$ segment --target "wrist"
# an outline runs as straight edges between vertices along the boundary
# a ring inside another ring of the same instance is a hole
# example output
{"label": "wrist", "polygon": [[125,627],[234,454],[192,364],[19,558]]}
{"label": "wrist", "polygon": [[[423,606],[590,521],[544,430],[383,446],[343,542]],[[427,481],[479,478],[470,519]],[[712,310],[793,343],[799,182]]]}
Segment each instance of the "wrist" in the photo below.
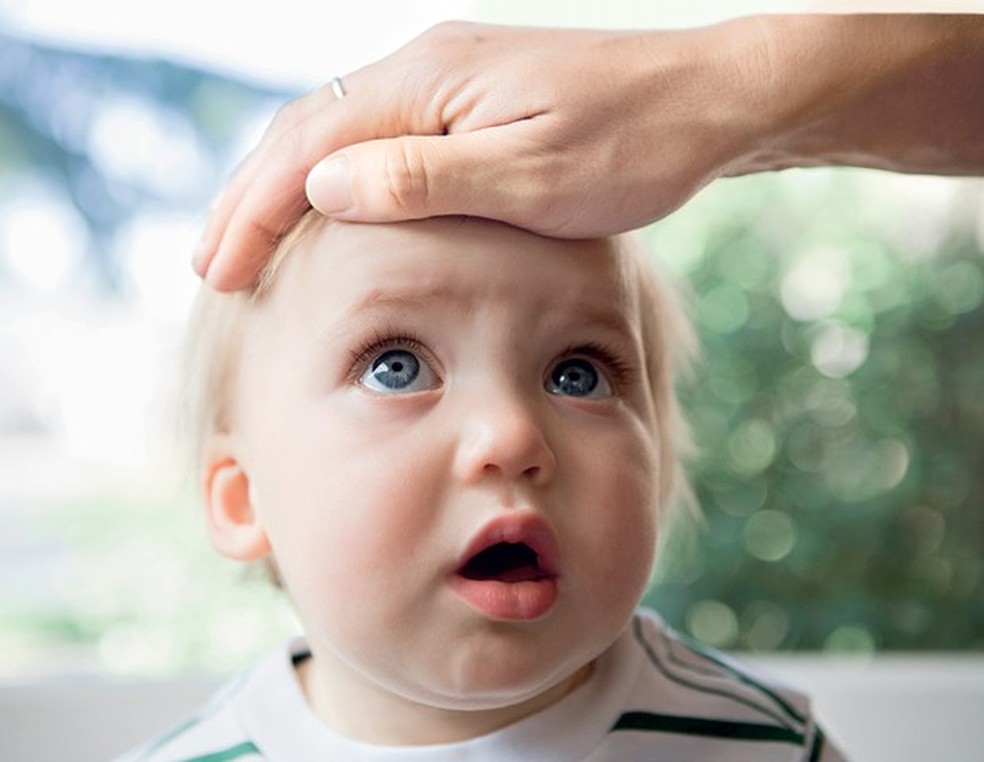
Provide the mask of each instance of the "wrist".
{"label": "wrist", "polygon": [[774,167],[779,140],[791,129],[796,120],[796,113],[781,83],[784,72],[776,42],[778,32],[774,27],[774,16],[747,16],[727,21],[707,29],[708,38],[705,44],[717,52],[710,62],[715,69],[713,76],[725,84],[717,92],[725,123],[731,136],[731,151],[719,174],[728,176],[739,175]]}
{"label": "wrist", "polygon": [[758,19],[747,17],[728,21],[702,28],[677,31],[657,31],[644,33],[644,56],[636,86],[648,94],[644,100],[649,104],[649,120],[655,134],[665,139],[668,131],[672,131],[690,154],[686,161],[706,167],[705,182],[723,174],[740,174],[742,166],[754,160],[762,146],[768,143],[776,122],[774,96],[769,85],[770,67],[764,59],[766,48]]}
{"label": "wrist", "polygon": [[927,14],[830,15],[766,16],[740,20],[750,40],[757,32],[762,53],[748,57],[753,69],[748,80],[762,91],[757,99],[762,117],[744,154],[729,168],[728,175],[798,166],[851,165],[908,171],[953,172],[971,155],[967,145],[980,144],[969,115],[981,112],[980,70],[984,64],[981,25],[968,17]]}
{"label": "wrist", "polygon": [[830,146],[824,144],[822,125],[829,114],[838,109],[838,101],[849,97],[844,78],[859,76],[849,61],[838,58],[833,49],[834,44],[842,42],[830,21],[832,16],[800,15],[782,16],[761,15],[741,18],[721,25],[721,31],[734,38],[731,47],[737,53],[732,65],[741,74],[741,102],[734,105],[745,118],[744,139],[738,152],[722,174],[733,176],[762,171],[829,163],[823,159]]}
{"label": "wrist", "polygon": [[851,136],[851,114],[857,115],[859,101],[871,93],[878,79],[898,63],[888,60],[896,55],[871,22],[874,17],[839,15],[784,15],[756,17],[763,53],[758,59],[764,65],[757,78],[769,92],[762,98],[765,104],[763,128],[757,135],[753,150],[744,159],[742,168],[751,171],[832,164],[864,164],[858,153],[857,135]]}

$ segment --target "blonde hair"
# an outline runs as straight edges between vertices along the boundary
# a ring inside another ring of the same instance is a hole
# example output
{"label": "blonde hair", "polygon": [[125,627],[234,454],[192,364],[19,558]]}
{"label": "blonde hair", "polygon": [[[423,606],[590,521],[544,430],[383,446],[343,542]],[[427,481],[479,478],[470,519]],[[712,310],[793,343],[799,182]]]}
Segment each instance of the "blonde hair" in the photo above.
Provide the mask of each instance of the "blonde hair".
{"label": "blonde hair", "polygon": [[182,386],[179,419],[179,435],[185,446],[196,481],[200,478],[208,442],[213,435],[230,431],[233,425],[233,403],[236,397],[236,377],[244,335],[244,326],[248,313],[270,294],[287,254],[296,249],[303,240],[330,222],[312,210],[305,215],[280,241],[252,287],[231,293],[217,292],[205,284],[201,285],[190,314],[185,337],[181,374]]}
{"label": "blonde hair", "polygon": [[659,448],[659,496],[662,519],[669,519],[673,509],[679,507],[694,517],[699,516],[699,507],[686,473],[686,464],[693,458],[695,451],[691,430],[683,412],[677,393],[679,384],[689,376],[697,354],[697,336],[684,306],[682,286],[672,282],[669,275],[658,268],[650,256],[638,233],[620,234],[619,241],[627,255],[638,296],[640,328],[651,398],[655,409],[655,433]]}
{"label": "blonde hair", "polygon": [[[332,223],[312,210],[281,240],[253,288],[231,294],[216,292],[203,284],[193,309],[187,336],[184,366],[184,433],[196,472],[200,476],[207,444],[213,435],[230,431],[234,425],[232,408],[236,395],[236,379],[247,314],[271,293],[286,258],[304,239]],[[627,289],[637,289],[641,335],[655,416],[655,434],[659,447],[659,506],[663,519],[673,506],[682,505],[696,515],[696,504],[685,474],[684,462],[692,456],[692,439],[676,395],[677,383],[690,367],[695,354],[695,334],[683,308],[680,289],[671,286],[667,277],[657,272],[637,234],[622,234],[615,239],[627,262]]]}

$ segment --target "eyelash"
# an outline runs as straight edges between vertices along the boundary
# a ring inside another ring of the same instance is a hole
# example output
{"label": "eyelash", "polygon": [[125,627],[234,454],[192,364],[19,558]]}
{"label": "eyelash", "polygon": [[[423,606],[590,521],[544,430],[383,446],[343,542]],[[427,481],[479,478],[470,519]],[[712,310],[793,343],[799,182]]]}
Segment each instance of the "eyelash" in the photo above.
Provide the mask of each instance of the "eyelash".
{"label": "eyelash", "polygon": [[427,349],[421,340],[410,332],[399,331],[376,330],[368,340],[350,351],[350,378],[356,381],[360,378],[372,361],[378,357],[381,352],[392,349],[405,349],[420,354],[427,355]]}
{"label": "eyelash", "polygon": [[[423,342],[411,332],[396,330],[375,330],[372,337],[350,352],[351,379],[359,380],[368,366],[383,351],[396,348],[403,349],[426,355],[427,351]],[[610,380],[618,391],[632,385],[638,371],[623,359],[614,351],[602,344],[595,342],[569,344],[551,363],[551,367],[561,360],[581,356],[597,361],[604,366],[610,376]]]}
{"label": "eyelash", "polygon": [[638,371],[617,353],[605,345],[593,342],[578,344],[571,344],[559,355],[552,365],[564,359],[581,356],[597,361],[605,368],[616,391],[621,391],[632,385]]}

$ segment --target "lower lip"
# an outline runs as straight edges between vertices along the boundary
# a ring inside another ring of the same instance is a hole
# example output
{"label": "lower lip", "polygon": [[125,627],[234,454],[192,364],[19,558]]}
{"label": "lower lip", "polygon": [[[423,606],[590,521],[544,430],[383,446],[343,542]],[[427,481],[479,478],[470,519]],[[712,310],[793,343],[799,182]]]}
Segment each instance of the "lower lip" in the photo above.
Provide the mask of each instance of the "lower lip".
{"label": "lower lip", "polygon": [[459,596],[474,609],[496,620],[511,621],[533,621],[543,616],[553,607],[558,595],[556,578],[548,577],[533,581],[504,582],[493,580],[473,580],[457,575],[453,577],[452,587]]}

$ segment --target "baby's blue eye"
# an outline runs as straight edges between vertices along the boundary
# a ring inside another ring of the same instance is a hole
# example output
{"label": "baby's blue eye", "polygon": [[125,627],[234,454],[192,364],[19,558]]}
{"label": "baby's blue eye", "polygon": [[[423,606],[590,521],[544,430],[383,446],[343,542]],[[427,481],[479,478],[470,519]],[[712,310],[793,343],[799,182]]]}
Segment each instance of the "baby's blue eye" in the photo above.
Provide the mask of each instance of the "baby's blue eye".
{"label": "baby's blue eye", "polygon": [[420,391],[431,388],[435,385],[436,377],[433,371],[412,352],[402,349],[392,349],[384,352],[374,359],[361,377],[360,382],[373,391],[384,393],[406,393]]}
{"label": "baby's blue eye", "polygon": [[599,398],[611,396],[612,392],[611,386],[608,380],[595,366],[591,361],[583,358],[568,358],[558,362],[551,371],[547,384],[548,391],[553,394],[565,396],[587,398]]}

